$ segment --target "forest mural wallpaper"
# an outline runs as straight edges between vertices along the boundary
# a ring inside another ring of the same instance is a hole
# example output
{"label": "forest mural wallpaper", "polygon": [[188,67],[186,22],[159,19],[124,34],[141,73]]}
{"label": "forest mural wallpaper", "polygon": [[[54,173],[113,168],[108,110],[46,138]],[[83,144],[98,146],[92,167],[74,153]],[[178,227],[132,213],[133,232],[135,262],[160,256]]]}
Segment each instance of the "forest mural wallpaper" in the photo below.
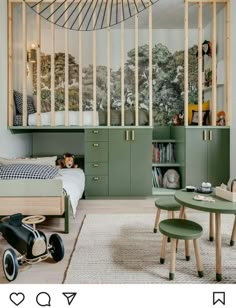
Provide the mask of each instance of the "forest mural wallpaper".
{"label": "forest mural wallpaper", "polygon": [[[182,50],[171,53],[165,45],[158,43],[152,49],[153,62],[152,69],[153,107],[153,120],[155,125],[165,125],[170,123],[174,114],[181,112],[184,108],[184,51]],[[139,109],[149,111],[149,49],[148,45],[143,45],[138,48],[139,64],[138,72],[139,88]],[[127,54],[127,59],[124,66],[125,78],[124,82],[125,86],[125,110],[135,110],[135,49],[131,49]],[[55,54],[55,110],[64,110],[65,86],[65,54],[60,52]],[[50,111],[51,105],[51,92],[50,88],[51,80],[51,55],[41,54],[41,104],[42,112]],[[79,110],[79,66],[74,57],[69,53],[69,110]],[[193,103],[197,103],[198,99],[198,66],[196,54],[197,52],[197,46],[192,46],[189,50],[189,102]],[[82,86],[83,110],[92,110],[93,102],[93,64],[82,68]],[[107,109],[107,66],[96,66],[96,72],[97,88],[96,86],[97,108],[98,111]],[[116,110],[121,110],[121,69],[115,70],[111,69],[111,109]],[[36,94],[37,69],[37,65],[33,65],[33,94]]]}

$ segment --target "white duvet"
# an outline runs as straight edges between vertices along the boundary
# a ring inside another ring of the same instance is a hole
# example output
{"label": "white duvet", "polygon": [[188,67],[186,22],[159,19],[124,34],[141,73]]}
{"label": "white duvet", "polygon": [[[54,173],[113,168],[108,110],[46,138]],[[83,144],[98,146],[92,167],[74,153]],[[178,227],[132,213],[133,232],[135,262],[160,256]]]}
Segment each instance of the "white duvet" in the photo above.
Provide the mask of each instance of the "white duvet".
{"label": "white duvet", "polygon": [[74,168],[70,169],[60,169],[59,173],[63,183],[63,188],[69,196],[70,202],[71,207],[73,212],[73,216],[75,216],[77,205],[78,207],[78,202],[81,198],[83,194],[85,185],[85,176],[83,170],[79,168]]}

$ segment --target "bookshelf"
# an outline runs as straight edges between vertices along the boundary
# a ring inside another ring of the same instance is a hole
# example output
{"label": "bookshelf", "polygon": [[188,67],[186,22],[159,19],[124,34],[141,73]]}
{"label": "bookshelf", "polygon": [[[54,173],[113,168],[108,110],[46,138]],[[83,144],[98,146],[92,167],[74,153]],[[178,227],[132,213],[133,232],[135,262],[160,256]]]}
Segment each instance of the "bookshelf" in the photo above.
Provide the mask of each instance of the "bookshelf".
{"label": "bookshelf", "polygon": [[177,155],[177,148],[178,144],[174,138],[169,138],[171,134],[169,129],[170,128],[166,127],[166,131],[167,132],[163,133],[163,127],[158,135],[158,128],[156,128],[156,132],[154,133],[154,137],[156,137],[152,139],[152,195],[174,195],[176,190],[163,187],[163,178],[166,171],[170,169],[175,169],[179,174],[179,169],[182,165],[178,162]]}

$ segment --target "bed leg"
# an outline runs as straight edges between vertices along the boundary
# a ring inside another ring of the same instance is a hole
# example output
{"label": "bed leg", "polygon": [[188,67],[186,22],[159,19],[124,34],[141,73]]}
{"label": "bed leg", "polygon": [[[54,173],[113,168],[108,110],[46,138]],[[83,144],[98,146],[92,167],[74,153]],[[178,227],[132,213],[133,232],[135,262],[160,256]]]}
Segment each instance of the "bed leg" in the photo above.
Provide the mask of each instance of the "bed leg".
{"label": "bed leg", "polygon": [[69,232],[69,199],[66,195],[65,200],[65,206],[64,221],[64,233],[68,234]]}

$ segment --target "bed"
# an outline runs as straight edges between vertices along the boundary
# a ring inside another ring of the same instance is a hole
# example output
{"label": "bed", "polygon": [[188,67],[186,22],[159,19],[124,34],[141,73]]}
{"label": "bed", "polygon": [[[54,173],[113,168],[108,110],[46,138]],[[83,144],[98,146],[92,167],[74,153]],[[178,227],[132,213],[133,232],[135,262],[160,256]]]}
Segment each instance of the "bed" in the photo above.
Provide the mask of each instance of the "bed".
{"label": "bed", "polygon": [[64,232],[69,234],[69,209],[71,208],[74,217],[75,215],[79,200],[83,194],[85,182],[85,178],[83,170],[79,168],[73,169],[59,169],[59,175],[52,179],[28,179],[0,180],[0,215],[1,217],[13,214],[14,213],[20,212],[24,215],[41,215],[59,217],[64,218]]}

